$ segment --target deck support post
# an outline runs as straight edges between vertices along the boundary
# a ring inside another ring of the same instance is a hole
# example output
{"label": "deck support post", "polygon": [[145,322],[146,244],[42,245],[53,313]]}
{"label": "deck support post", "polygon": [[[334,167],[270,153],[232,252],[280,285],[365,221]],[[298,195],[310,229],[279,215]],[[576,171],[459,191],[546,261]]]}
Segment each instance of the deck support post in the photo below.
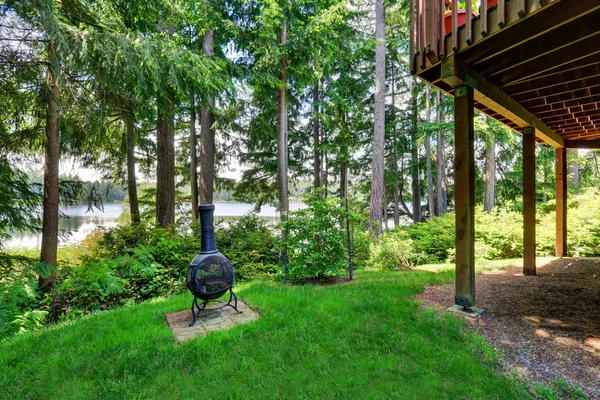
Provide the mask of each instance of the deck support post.
{"label": "deck support post", "polygon": [[535,170],[535,128],[526,126],[523,130],[523,232],[524,248],[523,271],[523,275],[536,275],[535,235],[536,221],[536,193]]}
{"label": "deck support post", "polygon": [[474,209],[475,197],[474,131],[474,88],[466,85],[455,88],[455,203],[456,225],[456,285],[455,304],[467,308],[475,304],[475,253],[474,249],[475,239],[475,213]]}
{"label": "deck support post", "polygon": [[557,148],[556,151],[556,257],[567,257],[567,165],[566,158],[567,148]]}

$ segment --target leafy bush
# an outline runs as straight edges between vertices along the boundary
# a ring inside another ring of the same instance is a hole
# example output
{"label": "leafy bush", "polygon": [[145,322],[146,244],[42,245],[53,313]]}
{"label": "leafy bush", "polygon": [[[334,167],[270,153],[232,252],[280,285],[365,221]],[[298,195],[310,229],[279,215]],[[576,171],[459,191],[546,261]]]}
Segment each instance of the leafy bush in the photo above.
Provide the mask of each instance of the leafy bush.
{"label": "leafy bush", "polygon": [[407,233],[402,231],[394,231],[383,235],[378,242],[371,244],[369,264],[373,268],[385,270],[403,270],[410,269],[416,262],[419,257],[414,251],[413,241],[409,237]]}
{"label": "leafy bush", "polygon": [[216,243],[219,250],[233,264],[236,281],[243,281],[260,279],[265,280],[274,280],[278,272],[278,240],[265,220],[261,219],[254,214],[249,214],[233,221],[226,226],[218,228],[215,233]]}
{"label": "leafy bush", "polygon": [[[576,257],[600,257],[600,191],[597,189],[591,189],[583,194],[570,197],[568,204],[567,218],[568,222],[568,247],[569,255]],[[542,217],[541,216],[536,233],[536,243],[537,251],[541,254],[553,255],[555,251],[555,209]]]}
{"label": "leafy bush", "polygon": [[521,213],[510,211],[502,213],[497,209],[490,213],[485,212],[482,207],[476,207],[475,233],[476,239],[476,258],[487,260],[507,259],[521,257],[523,253],[523,218]]}
{"label": "leafy bush", "polygon": [[[475,255],[477,259],[488,260],[515,258],[522,256],[523,252],[522,214],[512,211],[501,212],[495,209],[491,214],[486,212],[479,205],[475,210]],[[441,217],[437,217],[430,221],[414,224],[407,227],[401,227],[396,230],[406,231],[414,246],[414,253],[422,255],[418,259],[419,263],[427,264],[445,262],[453,262],[455,258],[455,214],[451,212]]]}
{"label": "leafy bush", "polygon": [[280,224],[280,229],[287,229],[287,238],[284,244],[287,248],[288,256],[288,278],[294,282],[316,279],[329,279],[340,275],[347,270],[347,247],[345,227],[346,211],[339,200],[331,197],[325,198],[318,191],[307,194],[304,200],[308,208],[290,212],[288,222]]}
{"label": "leafy bush", "polygon": [[[523,256],[523,220],[521,212],[495,210],[490,213],[485,213],[481,207],[477,207],[476,211],[475,236],[476,234],[475,251],[476,258],[483,260],[518,258]],[[577,257],[589,257],[600,256],[600,192],[594,188],[583,194],[571,196],[568,203],[568,243],[569,255]],[[441,217],[429,221],[395,229],[406,232],[413,241],[414,252],[423,254],[422,263],[454,262],[455,231],[454,213],[449,213]],[[552,256],[555,252],[556,224],[555,202],[548,202],[538,216],[536,231],[536,248],[538,256]]]}
{"label": "leafy bush", "polygon": [[449,256],[449,251],[455,247],[455,218],[454,213],[448,213],[441,217],[435,217],[431,220],[427,222],[413,224],[406,227],[399,227],[394,229],[393,232],[401,231],[405,231],[413,242],[415,253],[424,255],[420,261],[424,264],[441,263],[446,262]]}
{"label": "leafy bush", "polygon": [[36,309],[40,304],[43,298],[38,289],[38,277],[47,278],[56,270],[53,266],[45,263],[37,263],[33,265],[11,270],[0,282],[0,338],[4,337],[16,332],[36,330],[43,325],[48,313],[46,310]]}
{"label": "leafy bush", "polygon": [[361,232],[355,232],[352,236],[351,246],[353,264],[356,269],[360,269],[364,268],[368,266],[371,255],[371,247],[373,242],[373,238],[368,230],[365,230]]}
{"label": "leafy bush", "polygon": [[107,256],[112,257],[117,257],[127,252],[127,249],[135,247],[140,243],[144,244],[150,242],[151,233],[152,229],[144,223],[140,223],[138,224],[134,224],[118,225],[117,227],[104,231],[104,233],[98,244],[99,248],[104,251]]}

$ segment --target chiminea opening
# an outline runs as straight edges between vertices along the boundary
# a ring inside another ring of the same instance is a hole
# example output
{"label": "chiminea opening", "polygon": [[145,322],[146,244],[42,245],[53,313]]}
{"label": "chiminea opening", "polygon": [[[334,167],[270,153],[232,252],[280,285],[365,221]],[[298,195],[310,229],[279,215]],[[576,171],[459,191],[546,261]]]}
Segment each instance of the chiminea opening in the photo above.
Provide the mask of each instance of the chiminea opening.
{"label": "chiminea opening", "polygon": [[[213,218],[215,206],[211,204],[198,205],[201,228],[201,249],[189,266],[186,279],[186,285],[194,296],[191,309],[193,318],[190,327],[194,325],[201,312],[217,310],[229,306],[239,313],[237,306],[237,297],[233,291],[234,270],[228,259],[218,252],[215,242]],[[209,302],[220,303],[221,305],[216,307],[206,308]],[[229,298],[227,302],[218,299],[229,292]],[[202,302],[198,303],[199,298]]]}

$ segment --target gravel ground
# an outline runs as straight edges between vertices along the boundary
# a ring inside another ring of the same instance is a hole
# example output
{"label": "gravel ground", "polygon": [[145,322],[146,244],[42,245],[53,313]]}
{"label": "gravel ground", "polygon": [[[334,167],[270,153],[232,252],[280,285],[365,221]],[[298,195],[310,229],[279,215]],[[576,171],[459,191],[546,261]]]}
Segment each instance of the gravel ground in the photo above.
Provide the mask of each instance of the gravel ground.
{"label": "gravel ground", "polygon": [[[562,377],[581,387],[590,399],[600,399],[600,258],[565,258],[551,261],[544,265],[538,265],[538,276],[523,276],[520,267],[488,272],[477,276],[476,283],[477,306],[485,310],[484,315],[477,319],[469,319],[470,324],[481,332],[504,356],[504,365],[507,370],[517,370],[524,379],[547,384]],[[453,304],[454,285],[429,286],[418,298],[424,305],[442,310]]]}

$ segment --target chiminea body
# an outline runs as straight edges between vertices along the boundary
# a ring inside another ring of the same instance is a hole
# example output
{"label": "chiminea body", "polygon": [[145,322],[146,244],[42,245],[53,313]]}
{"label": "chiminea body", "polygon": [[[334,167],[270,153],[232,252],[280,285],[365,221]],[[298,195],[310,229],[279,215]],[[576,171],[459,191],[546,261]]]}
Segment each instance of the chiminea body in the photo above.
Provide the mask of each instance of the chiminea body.
{"label": "chiminea body", "polygon": [[215,242],[213,217],[215,206],[211,204],[198,205],[201,228],[201,247],[200,251],[192,261],[188,269],[186,279],[186,285],[195,297],[204,301],[213,300],[223,296],[233,286],[234,278],[234,270],[228,259],[218,252]]}

